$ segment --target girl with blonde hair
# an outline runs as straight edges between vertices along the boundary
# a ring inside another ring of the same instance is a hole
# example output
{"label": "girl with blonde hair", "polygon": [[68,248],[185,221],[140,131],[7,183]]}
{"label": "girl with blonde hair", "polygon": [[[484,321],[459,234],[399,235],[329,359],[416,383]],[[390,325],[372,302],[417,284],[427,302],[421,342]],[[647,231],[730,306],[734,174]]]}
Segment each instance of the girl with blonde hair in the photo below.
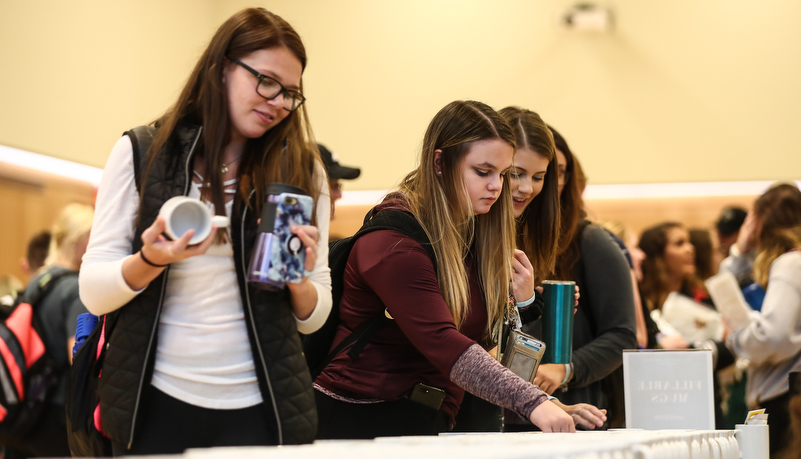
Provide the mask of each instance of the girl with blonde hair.
{"label": "girl with blonde hair", "polygon": [[[432,120],[425,135],[418,168],[405,177],[399,188],[373,210],[373,214],[396,209],[410,214],[428,237],[435,255],[433,261],[419,242],[395,230],[377,230],[360,237],[352,248],[345,271],[344,290],[340,304],[340,323],[332,349],[364,321],[384,311],[394,319],[379,329],[355,361],[343,352],[334,356],[315,381],[320,425],[319,438],[373,438],[379,436],[433,434],[451,429],[465,390],[521,414],[546,431],[575,431],[573,419],[550,402],[542,391],[505,369],[485,351],[494,345],[493,334],[507,306],[513,270],[532,270],[514,261],[515,227],[507,176],[516,144],[510,126],[489,106],[475,101],[459,101],[446,105]],[[515,297],[527,299],[533,296],[533,282],[514,287]],[[429,392],[419,400],[415,387]],[[430,395],[441,394],[442,399],[432,401]]]}
{"label": "girl with blonde hair", "polygon": [[756,200],[753,208],[746,217],[736,243],[730,248],[731,254],[721,268],[729,267],[734,271],[740,271],[751,262],[746,254],[753,248],[757,254],[753,267],[754,279],[767,290],[761,310],[747,326],[731,332],[726,339],[726,344],[736,356],[749,361],[746,395],[748,409],[765,408],[770,420],[770,451],[772,457],[789,442],[791,435],[787,428],[790,423],[789,407],[790,399],[789,374],[801,370],[801,192],[794,184],[779,184],[772,187]]}
{"label": "girl with blonde hair", "polygon": [[83,255],[86,249],[94,216],[94,209],[89,205],[74,203],[66,206],[59,215],[53,225],[48,253],[45,263],[45,267],[59,265],[77,271],[81,265]]}

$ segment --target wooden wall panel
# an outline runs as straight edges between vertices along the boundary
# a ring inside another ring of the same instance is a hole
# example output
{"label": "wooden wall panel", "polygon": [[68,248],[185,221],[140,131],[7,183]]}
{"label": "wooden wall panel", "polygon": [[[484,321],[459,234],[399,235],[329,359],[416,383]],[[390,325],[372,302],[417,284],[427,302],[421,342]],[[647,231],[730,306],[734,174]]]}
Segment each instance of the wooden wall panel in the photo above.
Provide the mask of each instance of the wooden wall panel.
{"label": "wooden wall panel", "polygon": [[[638,234],[647,227],[666,221],[678,221],[689,227],[712,228],[722,209],[729,205],[738,205],[748,209],[757,196],[716,196],[710,197],[599,199],[587,200],[586,207],[590,219],[594,221],[610,220],[625,224],[633,233]],[[353,206],[337,206],[335,216],[331,223],[331,235],[349,236],[359,229],[364,216],[371,206],[367,205],[355,205]]]}
{"label": "wooden wall panel", "polygon": [[[0,274],[12,274],[24,282],[27,281],[19,265],[29,239],[39,231],[49,228],[58,212],[66,205],[73,201],[93,205],[94,195],[94,186],[87,183],[35,172],[0,163],[0,214],[7,218],[0,227]],[[681,222],[690,227],[712,227],[722,208],[728,205],[738,205],[749,208],[756,196],[721,196],[716,197],[682,198],[641,198],[588,200],[586,206],[591,219],[596,221],[609,220],[625,224],[633,233],[638,234],[647,227],[668,220]],[[370,205],[338,205],[330,227],[331,236],[345,237],[357,232]]]}
{"label": "wooden wall panel", "polygon": [[673,221],[679,222],[690,228],[705,228],[712,229],[723,208],[730,205],[738,205],[748,210],[757,196],[716,196],[711,197],[651,198],[607,199],[589,200],[586,206],[590,219],[597,221],[608,220],[623,223],[635,234],[639,234],[645,229],[660,222]]}
{"label": "wooden wall panel", "polygon": [[11,274],[25,283],[28,279],[20,268],[20,260],[24,256],[28,241],[35,234],[50,227],[59,211],[68,204],[75,202],[94,205],[94,186],[88,183],[33,171],[8,164],[0,163],[0,214],[5,218],[0,226],[0,266],[0,275]]}

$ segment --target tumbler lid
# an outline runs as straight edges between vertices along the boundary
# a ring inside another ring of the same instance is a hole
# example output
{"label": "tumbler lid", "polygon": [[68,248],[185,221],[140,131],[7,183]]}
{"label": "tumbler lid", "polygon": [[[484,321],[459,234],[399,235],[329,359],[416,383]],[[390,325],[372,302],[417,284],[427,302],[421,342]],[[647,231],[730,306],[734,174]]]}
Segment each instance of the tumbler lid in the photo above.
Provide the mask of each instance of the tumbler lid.
{"label": "tumbler lid", "polygon": [[266,190],[266,195],[277,195],[283,193],[291,193],[303,195],[309,195],[304,189],[286,184],[274,182],[267,185]]}
{"label": "tumbler lid", "polygon": [[549,280],[546,280],[542,281],[542,284],[557,285],[575,285],[575,282],[573,281],[550,280]]}

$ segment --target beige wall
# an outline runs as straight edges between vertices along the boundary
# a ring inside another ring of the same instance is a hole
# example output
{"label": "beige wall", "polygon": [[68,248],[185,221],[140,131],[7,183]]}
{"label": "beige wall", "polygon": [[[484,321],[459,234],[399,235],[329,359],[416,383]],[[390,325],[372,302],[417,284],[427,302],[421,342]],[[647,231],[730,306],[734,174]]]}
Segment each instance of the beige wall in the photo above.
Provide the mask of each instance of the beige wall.
{"label": "beige wall", "polygon": [[[515,103],[538,111],[564,134],[582,161],[591,183],[669,182],[798,179],[801,168],[799,125],[801,101],[801,1],[735,2],[728,0],[607,0],[616,13],[616,31],[602,36],[570,33],[558,27],[558,19],[573,0],[339,0],[278,0],[256,2],[284,16],[303,36],[310,58],[305,80],[308,105],[316,135],[347,163],[363,167],[363,177],[346,185],[347,189],[384,189],[392,187],[412,166],[426,125],[437,110],[452,99],[477,98],[498,108]],[[111,147],[123,130],[155,118],[175,99],[194,62],[218,25],[231,13],[253,3],[236,0],[9,0],[0,2],[0,144],[102,167]]]}

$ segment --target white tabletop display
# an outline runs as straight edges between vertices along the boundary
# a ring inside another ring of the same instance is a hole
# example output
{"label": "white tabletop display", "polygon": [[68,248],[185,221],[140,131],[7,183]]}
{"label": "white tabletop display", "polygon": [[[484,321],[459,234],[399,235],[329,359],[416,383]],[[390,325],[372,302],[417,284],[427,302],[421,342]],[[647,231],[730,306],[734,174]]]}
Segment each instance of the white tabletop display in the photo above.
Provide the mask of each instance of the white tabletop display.
{"label": "white tabletop display", "polygon": [[387,459],[422,459],[435,458],[484,459],[498,457],[506,459],[730,459],[739,459],[740,455],[734,431],[667,430],[653,431],[629,429],[601,432],[589,431],[572,434],[548,434],[539,432],[446,434],[426,437],[391,437],[360,441],[334,440],[318,441],[311,445],[272,447],[244,447],[188,450],[183,456],[190,459],[228,459],[232,457],[239,459],[306,459],[311,458],[344,459],[376,458]]}

